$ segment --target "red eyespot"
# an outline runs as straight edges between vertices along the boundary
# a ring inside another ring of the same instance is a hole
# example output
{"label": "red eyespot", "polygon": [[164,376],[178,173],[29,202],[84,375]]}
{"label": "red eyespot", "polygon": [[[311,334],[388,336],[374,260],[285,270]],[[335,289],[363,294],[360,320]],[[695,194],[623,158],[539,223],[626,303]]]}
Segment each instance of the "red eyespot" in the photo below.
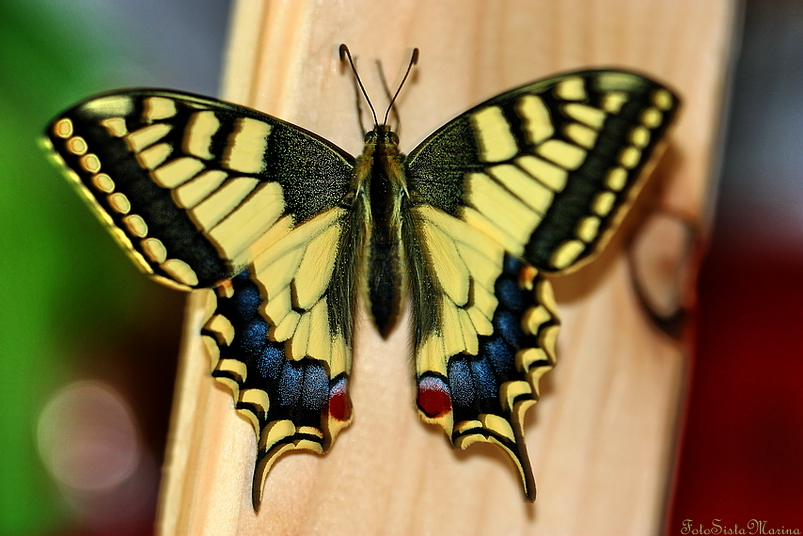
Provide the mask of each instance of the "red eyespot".
{"label": "red eyespot", "polygon": [[448,387],[441,379],[433,377],[425,377],[418,381],[418,393],[417,402],[418,406],[424,414],[431,418],[440,417],[448,413],[452,410],[451,396]]}
{"label": "red eyespot", "polygon": [[335,419],[342,421],[346,421],[350,418],[352,408],[348,391],[348,386],[346,378],[339,380],[331,389],[329,396],[328,407],[329,415]]}

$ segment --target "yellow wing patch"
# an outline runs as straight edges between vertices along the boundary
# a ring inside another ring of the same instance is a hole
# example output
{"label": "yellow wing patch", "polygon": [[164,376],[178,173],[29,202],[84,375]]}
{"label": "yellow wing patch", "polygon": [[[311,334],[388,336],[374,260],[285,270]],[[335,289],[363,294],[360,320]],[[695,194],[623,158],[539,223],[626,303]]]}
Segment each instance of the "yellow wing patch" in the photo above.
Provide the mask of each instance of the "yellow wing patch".
{"label": "yellow wing patch", "polygon": [[440,325],[419,348],[416,361],[419,376],[428,370],[445,374],[449,356],[460,353],[477,354],[478,348],[477,335],[487,335],[493,330],[491,322],[497,303],[494,293],[494,284],[502,270],[503,247],[476,228],[429,205],[420,205],[413,208],[413,214],[417,221],[422,247],[426,255],[431,277],[441,290],[438,318]]}
{"label": "yellow wing patch", "polygon": [[287,341],[287,354],[290,359],[299,360],[307,357],[325,362],[329,368],[331,378],[350,369],[350,353],[341,337],[334,337],[331,333],[326,293],[330,285],[344,227],[345,209],[333,208],[314,217],[295,228],[286,232],[256,256],[249,269],[255,282],[262,288],[265,298],[261,312],[273,327],[270,333],[271,341]]}

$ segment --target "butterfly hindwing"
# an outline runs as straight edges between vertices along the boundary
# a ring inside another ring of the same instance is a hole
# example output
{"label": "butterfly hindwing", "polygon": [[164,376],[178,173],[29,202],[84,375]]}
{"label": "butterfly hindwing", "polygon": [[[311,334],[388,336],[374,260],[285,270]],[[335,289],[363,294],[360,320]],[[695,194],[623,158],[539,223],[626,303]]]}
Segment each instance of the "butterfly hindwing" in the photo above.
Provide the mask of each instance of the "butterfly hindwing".
{"label": "butterfly hindwing", "polygon": [[566,74],[518,88],[490,100],[461,115],[427,138],[406,160],[406,172],[412,200],[410,224],[415,230],[407,246],[413,277],[411,287],[420,412],[425,420],[440,424],[456,447],[463,448],[476,441],[499,443],[517,464],[529,497],[534,499],[535,489],[522,438],[522,421],[526,408],[538,398],[538,379],[555,364],[554,348],[558,325],[550,284],[538,272],[559,272],[574,268],[602,246],[638,190],[639,175],[676,111],[676,98],[663,87],[637,75],[618,71],[589,71]]}
{"label": "butterfly hindwing", "polygon": [[238,411],[255,426],[258,449],[253,501],[258,505],[264,477],[277,457],[291,448],[323,453],[352,416],[348,393],[354,301],[354,235],[348,211],[338,205],[348,190],[354,159],[319,137],[274,118],[237,106],[191,95],[152,90],[116,92],[91,99],[62,114],[48,129],[48,141],[83,195],[140,268],[162,283],[183,289],[204,289],[207,301],[202,340],[212,359],[212,375],[231,389]]}

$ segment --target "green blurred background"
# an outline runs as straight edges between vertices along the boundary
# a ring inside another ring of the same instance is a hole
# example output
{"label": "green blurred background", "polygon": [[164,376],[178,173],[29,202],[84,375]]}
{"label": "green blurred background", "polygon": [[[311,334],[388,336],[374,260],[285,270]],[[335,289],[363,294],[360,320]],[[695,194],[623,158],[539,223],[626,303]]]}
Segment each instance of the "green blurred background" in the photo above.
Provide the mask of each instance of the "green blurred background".
{"label": "green blurred background", "polygon": [[[171,400],[184,296],[156,285],[136,271],[35,143],[45,125],[61,110],[94,93],[121,87],[165,87],[216,95],[230,6],[228,0],[71,0],[0,0],[0,535],[57,534],[150,534]],[[767,520],[770,527],[803,528],[803,342],[798,325],[803,317],[803,5],[799,0],[748,0],[745,4],[744,39],[734,73],[715,235],[700,277],[699,341],[673,506],[668,516],[667,533],[680,534],[684,518],[706,524],[716,518],[743,526],[751,518]]]}
{"label": "green blurred background", "polygon": [[[223,0],[195,0],[191,2],[77,0],[0,0],[0,535],[89,533],[150,534],[171,399],[184,296],[152,283],[135,269],[36,144],[46,123],[62,110],[96,92],[132,86],[166,87],[216,95],[230,2]],[[81,418],[79,409],[93,401],[95,419]],[[113,467],[123,462],[127,471],[115,475]],[[69,438],[81,438],[82,449],[70,444]],[[69,473],[88,466],[96,469],[78,474]],[[115,428],[115,418],[125,423]]]}

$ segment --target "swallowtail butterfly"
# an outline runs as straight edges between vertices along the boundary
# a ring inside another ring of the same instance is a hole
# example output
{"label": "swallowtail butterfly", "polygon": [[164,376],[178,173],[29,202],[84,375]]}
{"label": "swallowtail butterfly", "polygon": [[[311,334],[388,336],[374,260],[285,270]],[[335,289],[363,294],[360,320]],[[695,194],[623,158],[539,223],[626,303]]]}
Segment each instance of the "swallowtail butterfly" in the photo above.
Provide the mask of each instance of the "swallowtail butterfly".
{"label": "swallowtail butterfly", "polygon": [[555,366],[555,341],[559,326],[551,284],[542,274],[572,270],[600,249],[640,188],[639,174],[677,111],[677,99],[668,89],[646,78],[626,71],[594,70],[562,74],[505,92],[452,119],[405,156],[399,150],[397,137],[386,124],[377,124],[366,135],[363,153],[355,158],[310,131],[242,106],[170,90],[123,90],[93,97],[64,112],[47,127],[46,142],[80,192],[136,264],[160,283],[205,294],[207,320],[200,335],[212,361],[212,376],[232,389],[236,410],[254,425],[258,451],[252,491],[257,508],[268,471],[279,456],[295,448],[323,454],[352,419],[349,388],[356,303],[364,299],[378,330],[387,336],[408,300],[411,310],[417,410],[424,421],[441,425],[455,447],[462,449],[477,441],[495,443],[507,453],[519,471],[527,498],[534,500],[535,486],[523,439],[523,414],[539,398],[539,378]]}

